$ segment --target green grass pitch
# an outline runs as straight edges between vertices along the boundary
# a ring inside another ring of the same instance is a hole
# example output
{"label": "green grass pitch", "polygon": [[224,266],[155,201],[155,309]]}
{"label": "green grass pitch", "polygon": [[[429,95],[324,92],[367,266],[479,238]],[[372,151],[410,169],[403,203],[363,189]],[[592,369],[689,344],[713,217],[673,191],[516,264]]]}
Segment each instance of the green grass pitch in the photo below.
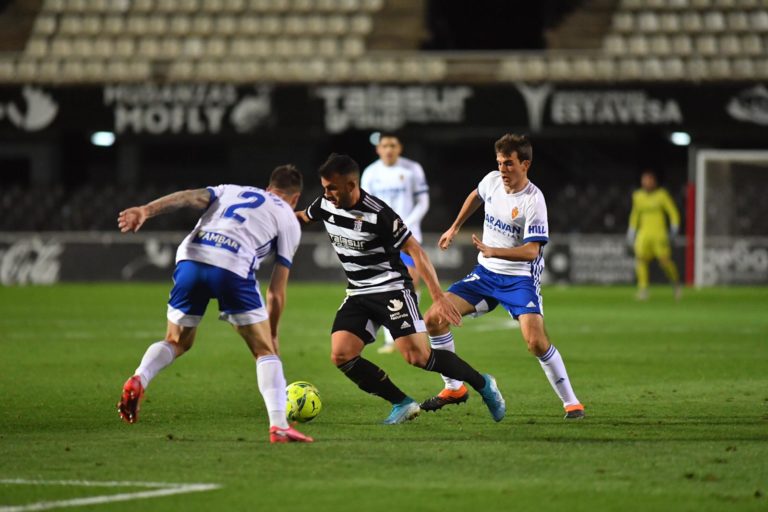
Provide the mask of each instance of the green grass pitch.
{"label": "green grass pitch", "polygon": [[[531,511],[768,510],[768,289],[741,288],[688,291],[681,303],[674,303],[670,289],[653,289],[650,302],[637,303],[630,288],[544,288],[548,333],[563,355],[577,394],[587,407],[587,420],[568,423],[536,360],[527,353],[519,332],[500,309],[455,331],[459,353],[480,370],[495,374],[508,403],[508,418],[496,425],[475,393],[466,405],[422,416],[403,426],[378,425],[389,412],[388,403],[359,391],[329,361],[329,327],[343,296],[343,284],[293,284],[289,288],[288,306],[282,325],[282,353],[287,380],[309,380],[321,390],[324,409],[318,418],[301,429],[317,438],[314,444],[269,445],[265,409],[256,385],[255,366],[244,344],[225,323],[217,321],[213,302],[192,351],[161,373],[150,386],[137,425],[120,423],[115,408],[121,385],[137,365],[146,347],[164,335],[167,285],[147,284],[62,285],[51,287],[0,288],[0,502],[0,511],[23,510],[23,505],[138,491],[134,488],[100,488],[9,483],[7,479],[214,483],[222,487],[213,491],[78,507],[85,510],[216,511]],[[398,355],[379,355],[370,347],[364,355],[383,366],[401,388],[419,401],[440,390],[439,376],[407,366]]]}

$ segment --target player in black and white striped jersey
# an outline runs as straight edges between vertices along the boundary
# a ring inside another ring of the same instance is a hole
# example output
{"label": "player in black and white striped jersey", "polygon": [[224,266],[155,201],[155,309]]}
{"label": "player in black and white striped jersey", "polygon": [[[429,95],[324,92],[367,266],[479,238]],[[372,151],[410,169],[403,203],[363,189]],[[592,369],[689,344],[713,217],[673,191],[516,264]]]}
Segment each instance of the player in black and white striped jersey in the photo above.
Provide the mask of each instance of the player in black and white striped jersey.
{"label": "player in black and white striped jersey", "polygon": [[422,315],[419,311],[411,278],[399,255],[401,250],[411,256],[431,295],[435,314],[454,325],[460,322],[458,312],[441,291],[434,267],[426,254],[398,215],[382,201],[359,188],[360,172],[358,164],[347,155],[332,154],[319,170],[324,195],[316,199],[305,211],[297,212],[297,217],[304,222],[323,221],[331,242],[341,261],[348,279],[347,296],[338,311],[332,329],[332,360],[340,370],[363,390],[389,401],[394,408],[383,423],[390,424],[404,423],[419,414],[419,405],[399,389],[381,368],[361,357],[363,348],[374,341],[377,329],[382,325],[388,328],[395,339],[396,346],[409,364],[466,381],[481,394],[494,419],[499,422],[505,415],[505,403],[492,376],[482,375],[453,353],[430,348]]}

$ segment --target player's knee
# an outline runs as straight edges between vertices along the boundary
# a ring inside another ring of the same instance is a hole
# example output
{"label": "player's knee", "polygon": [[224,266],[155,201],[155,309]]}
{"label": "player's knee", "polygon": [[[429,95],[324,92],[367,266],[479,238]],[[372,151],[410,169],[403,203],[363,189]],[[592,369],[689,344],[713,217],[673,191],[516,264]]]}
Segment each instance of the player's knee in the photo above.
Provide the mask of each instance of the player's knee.
{"label": "player's knee", "polygon": [[437,315],[428,310],[424,317],[425,324],[430,335],[439,334],[448,324],[444,321]]}
{"label": "player's knee", "polygon": [[332,363],[337,367],[342,365],[353,359],[356,355],[351,354],[344,352],[332,352],[330,358]]}
{"label": "player's knee", "polygon": [[407,348],[401,351],[404,359],[410,365],[422,368],[426,367],[429,359],[430,349],[427,347],[423,347],[415,345]]}
{"label": "player's knee", "polygon": [[546,337],[542,334],[535,334],[527,337],[526,340],[528,351],[537,357],[544,355],[549,347],[549,343]]}

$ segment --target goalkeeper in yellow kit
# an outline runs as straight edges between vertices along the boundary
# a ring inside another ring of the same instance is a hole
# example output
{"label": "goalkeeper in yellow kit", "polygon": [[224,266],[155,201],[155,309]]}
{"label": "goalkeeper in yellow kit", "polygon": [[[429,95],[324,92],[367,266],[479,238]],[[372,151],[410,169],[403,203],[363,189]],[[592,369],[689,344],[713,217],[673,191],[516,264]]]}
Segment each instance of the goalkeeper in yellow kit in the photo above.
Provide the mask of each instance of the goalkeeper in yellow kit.
{"label": "goalkeeper in yellow kit", "polygon": [[678,231],[680,223],[680,214],[667,190],[658,186],[657,176],[653,170],[644,170],[641,176],[641,188],[634,192],[632,198],[632,208],[629,219],[628,242],[633,245],[636,258],[636,272],[638,285],[637,298],[642,301],[648,299],[649,264],[655,258],[675,288],[675,296],[678,300],[681,295],[678,270],[671,258],[670,240]]}

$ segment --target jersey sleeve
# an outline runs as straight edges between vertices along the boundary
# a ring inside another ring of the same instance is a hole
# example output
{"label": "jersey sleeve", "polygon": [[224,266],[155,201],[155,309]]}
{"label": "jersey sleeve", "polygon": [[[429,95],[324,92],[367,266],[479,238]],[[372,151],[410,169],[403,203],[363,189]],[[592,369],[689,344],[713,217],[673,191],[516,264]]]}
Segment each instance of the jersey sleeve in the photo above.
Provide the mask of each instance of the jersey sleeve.
{"label": "jersey sleeve", "polygon": [[629,230],[637,231],[639,227],[639,217],[638,196],[638,191],[634,191],[632,197],[632,205],[629,220]]}
{"label": "jersey sleeve", "polygon": [[279,234],[277,238],[276,249],[275,262],[289,268],[291,267],[293,259],[299,244],[301,235],[301,231],[299,223],[294,214],[290,210],[287,214],[282,216],[279,228]]}
{"label": "jersey sleeve", "polygon": [[547,243],[549,239],[547,210],[545,200],[543,194],[537,192],[531,199],[526,208],[526,217],[525,222],[523,243],[534,242],[539,242],[543,245]]}
{"label": "jersey sleeve", "polygon": [[379,231],[379,235],[385,248],[391,246],[400,251],[405,242],[411,237],[411,232],[401,218],[389,207],[387,206],[378,213],[377,224]]}
{"label": "jersey sleeve", "polygon": [[490,172],[481,180],[477,187],[478,194],[483,201],[486,201],[493,172]]}
{"label": "jersey sleeve", "polygon": [[670,226],[673,230],[678,228],[680,224],[680,216],[679,211],[676,206],[671,196],[665,189],[662,196],[662,201],[663,207],[668,216]]}
{"label": "jersey sleeve", "polygon": [[414,162],[412,178],[413,179],[412,188],[413,192],[415,196],[428,193],[429,189],[425,174],[423,169],[421,165],[415,162]]}
{"label": "jersey sleeve", "polygon": [[225,189],[226,185],[218,185],[216,186],[210,186],[206,187],[206,189],[210,195],[210,199],[209,204],[213,203],[221,197]]}
{"label": "jersey sleeve", "polygon": [[360,187],[367,192],[370,192],[370,183],[373,173],[371,167],[373,166],[369,166],[363,171],[360,182]]}
{"label": "jersey sleeve", "polygon": [[320,214],[321,206],[322,196],[320,196],[312,202],[306,209],[305,212],[308,218],[313,221],[317,221],[321,219],[321,212]]}

